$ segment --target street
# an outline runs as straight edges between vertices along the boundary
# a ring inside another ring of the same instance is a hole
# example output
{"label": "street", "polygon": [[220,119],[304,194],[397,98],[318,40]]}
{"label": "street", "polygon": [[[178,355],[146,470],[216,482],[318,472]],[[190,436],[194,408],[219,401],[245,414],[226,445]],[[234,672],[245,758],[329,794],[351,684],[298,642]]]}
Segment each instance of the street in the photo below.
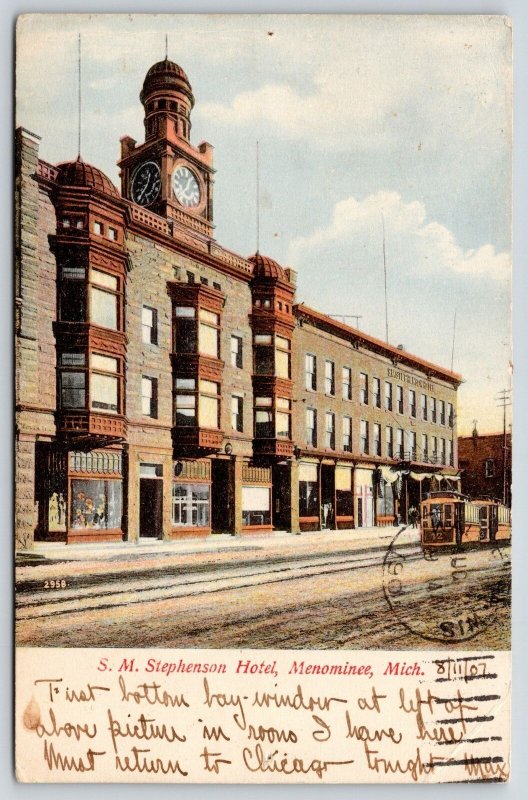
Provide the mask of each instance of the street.
{"label": "street", "polygon": [[109,548],[96,556],[87,549],[49,550],[45,559],[16,567],[17,609],[16,636],[19,645],[63,647],[160,647],[366,649],[507,649],[510,645],[510,547],[424,557],[415,528],[364,531],[336,531],[305,535],[220,540],[206,543],[180,542],[162,546]]}

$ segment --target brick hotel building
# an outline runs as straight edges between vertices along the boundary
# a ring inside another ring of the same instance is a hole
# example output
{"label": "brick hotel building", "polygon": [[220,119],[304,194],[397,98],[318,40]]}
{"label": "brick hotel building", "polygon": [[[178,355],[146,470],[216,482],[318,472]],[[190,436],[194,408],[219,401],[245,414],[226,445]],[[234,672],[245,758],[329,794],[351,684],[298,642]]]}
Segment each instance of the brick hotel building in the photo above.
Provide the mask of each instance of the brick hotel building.
{"label": "brick hotel building", "polygon": [[182,68],[166,59],[149,69],[139,96],[145,112],[145,143],[138,144],[128,136],[121,138],[121,193],[98,168],[79,159],[52,166],[39,158],[39,137],[20,127],[16,135],[16,547],[30,548],[34,541],[95,542],[149,538],[166,540],[210,534],[316,530],[394,524],[432,487],[457,485],[456,396],[461,377],[296,302],[296,272],[258,253],[247,259],[222,247],[213,237],[213,148],[205,142],[195,147],[190,142],[193,93]]}

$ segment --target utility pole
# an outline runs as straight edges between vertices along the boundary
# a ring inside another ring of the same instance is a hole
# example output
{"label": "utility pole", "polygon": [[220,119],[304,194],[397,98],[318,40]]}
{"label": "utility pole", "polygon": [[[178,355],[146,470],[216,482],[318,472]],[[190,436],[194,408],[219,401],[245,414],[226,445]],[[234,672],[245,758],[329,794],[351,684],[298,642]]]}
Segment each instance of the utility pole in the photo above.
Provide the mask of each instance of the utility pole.
{"label": "utility pole", "polygon": [[503,408],[503,488],[503,502],[506,506],[509,493],[507,483],[507,453],[508,449],[507,438],[506,415],[506,408],[511,405],[511,389],[506,389],[500,391],[495,399],[498,401],[497,406]]}

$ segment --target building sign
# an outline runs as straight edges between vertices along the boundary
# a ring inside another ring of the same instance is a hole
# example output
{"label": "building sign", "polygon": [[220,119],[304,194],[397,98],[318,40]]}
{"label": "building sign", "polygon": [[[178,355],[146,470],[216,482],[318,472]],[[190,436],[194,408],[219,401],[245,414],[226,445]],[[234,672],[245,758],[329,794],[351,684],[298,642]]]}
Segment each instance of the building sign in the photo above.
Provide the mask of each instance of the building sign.
{"label": "building sign", "polygon": [[426,380],[417,377],[409,373],[389,367],[387,370],[388,377],[397,379],[403,383],[410,384],[433,393],[434,387],[432,383]]}

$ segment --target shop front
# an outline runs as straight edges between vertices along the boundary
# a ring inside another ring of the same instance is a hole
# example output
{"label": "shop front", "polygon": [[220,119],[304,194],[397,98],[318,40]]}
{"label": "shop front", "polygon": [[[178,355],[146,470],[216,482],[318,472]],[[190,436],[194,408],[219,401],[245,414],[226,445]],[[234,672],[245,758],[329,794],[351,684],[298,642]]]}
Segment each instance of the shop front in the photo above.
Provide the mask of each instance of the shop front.
{"label": "shop front", "polygon": [[355,485],[356,527],[373,527],[375,523],[374,520],[374,505],[373,482],[373,469],[360,468],[356,468],[355,473]]}
{"label": "shop front", "polygon": [[189,460],[179,460],[174,463],[172,490],[172,522],[171,537],[176,539],[207,536],[211,533],[211,461],[207,459],[193,461]]}

